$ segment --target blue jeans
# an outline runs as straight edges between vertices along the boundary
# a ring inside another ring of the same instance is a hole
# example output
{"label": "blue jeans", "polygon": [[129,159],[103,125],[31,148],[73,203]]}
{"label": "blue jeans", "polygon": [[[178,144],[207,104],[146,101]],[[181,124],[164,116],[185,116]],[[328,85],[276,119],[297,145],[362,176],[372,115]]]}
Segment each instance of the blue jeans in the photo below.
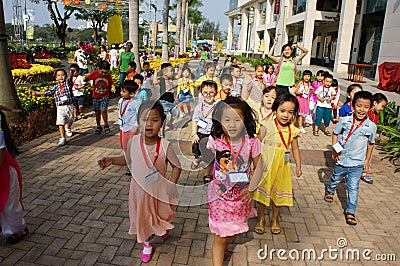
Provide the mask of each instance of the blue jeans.
{"label": "blue jeans", "polygon": [[120,76],[119,83],[120,87],[121,87],[124,81],[127,76],[127,72],[120,72]]}
{"label": "blue jeans", "polygon": [[347,200],[347,207],[346,212],[355,214],[358,201],[359,184],[363,169],[363,165],[356,166],[352,167],[346,167],[336,164],[329,184],[327,187],[328,192],[334,193],[338,185],[343,179],[347,175],[347,181],[346,183],[348,195]]}

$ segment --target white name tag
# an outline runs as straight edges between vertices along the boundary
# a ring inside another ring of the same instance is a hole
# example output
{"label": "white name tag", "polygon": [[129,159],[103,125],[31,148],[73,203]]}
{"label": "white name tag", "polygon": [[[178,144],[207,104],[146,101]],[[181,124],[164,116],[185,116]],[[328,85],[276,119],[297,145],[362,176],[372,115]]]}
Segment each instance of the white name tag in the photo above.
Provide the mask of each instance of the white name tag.
{"label": "white name tag", "polygon": [[120,117],[118,119],[118,123],[121,128],[124,124],[124,119]]}
{"label": "white name tag", "polygon": [[187,88],[186,87],[183,91],[185,94],[189,92],[189,89]]}
{"label": "white name tag", "polygon": [[60,97],[60,101],[63,102],[67,102],[68,101],[68,97],[65,95],[64,95]]}
{"label": "white name tag", "polygon": [[285,152],[284,157],[284,162],[290,162],[290,152]]}
{"label": "white name tag", "polygon": [[340,153],[344,148],[343,144],[340,142],[335,143],[332,147],[333,147],[333,149],[337,152],[335,153]]}
{"label": "white name tag", "polygon": [[201,128],[204,129],[206,129],[208,124],[208,122],[200,118],[197,125]]}
{"label": "white name tag", "polygon": [[154,170],[154,171],[145,176],[145,181],[146,185],[149,185],[157,181],[158,181],[159,176],[157,175],[159,175],[157,170]]}
{"label": "white name tag", "polygon": [[230,181],[235,183],[242,182],[249,182],[249,177],[248,179],[247,173],[243,172],[231,172],[230,171],[229,176]]}

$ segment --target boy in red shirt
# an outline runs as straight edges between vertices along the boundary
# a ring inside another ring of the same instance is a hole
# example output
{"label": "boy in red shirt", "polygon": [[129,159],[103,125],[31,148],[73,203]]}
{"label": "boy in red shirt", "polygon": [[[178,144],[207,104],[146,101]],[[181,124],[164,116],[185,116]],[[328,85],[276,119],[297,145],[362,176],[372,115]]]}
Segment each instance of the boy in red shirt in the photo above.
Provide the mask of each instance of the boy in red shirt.
{"label": "boy in red shirt", "polygon": [[[386,96],[381,93],[377,93],[373,95],[373,104],[372,108],[368,111],[368,116],[371,121],[376,124],[379,122],[379,113],[386,107],[388,100]],[[370,184],[373,184],[373,180],[369,175],[364,172],[363,173],[361,177],[361,180]]]}
{"label": "boy in red shirt", "polygon": [[108,123],[108,115],[107,110],[110,96],[111,92],[115,92],[115,87],[113,83],[111,75],[109,73],[110,68],[110,64],[106,61],[101,61],[98,71],[91,72],[88,76],[85,77],[85,82],[93,79],[93,89],[92,93],[93,103],[93,110],[95,113],[97,126],[95,134],[99,134],[102,132],[103,128],[101,125],[101,116],[104,122],[104,129],[106,134],[110,133],[110,129]]}

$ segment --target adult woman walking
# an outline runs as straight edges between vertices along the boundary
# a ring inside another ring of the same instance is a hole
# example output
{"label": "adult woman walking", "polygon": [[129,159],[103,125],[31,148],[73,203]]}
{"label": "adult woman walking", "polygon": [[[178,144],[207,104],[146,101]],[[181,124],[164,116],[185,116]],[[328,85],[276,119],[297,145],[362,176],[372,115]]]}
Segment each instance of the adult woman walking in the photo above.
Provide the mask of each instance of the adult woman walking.
{"label": "adult woman walking", "polygon": [[133,46],[132,42],[127,42],[126,45],[125,50],[120,52],[119,57],[118,67],[120,68],[120,79],[119,81],[121,86],[127,75],[127,70],[129,62],[134,61],[135,57],[134,53],[131,50]]}
{"label": "adult woman walking", "polygon": [[[286,92],[288,92],[291,87],[295,85],[295,81],[297,64],[308,52],[307,48],[302,47],[297,44],[292,45],[288,44],[283,45],[281,51],[281,56],[277,57],[273,56],[273,53],[278,41],[278,37],[274,38],[274,43],[269,52],[268,56],[273,62],[279,64],[276,68],[276,74],[277,78],[276,83],[276,87],[279,94]],[[297,48],[301,50],[301,55],[293,57],[292,54],[294,48]]]}

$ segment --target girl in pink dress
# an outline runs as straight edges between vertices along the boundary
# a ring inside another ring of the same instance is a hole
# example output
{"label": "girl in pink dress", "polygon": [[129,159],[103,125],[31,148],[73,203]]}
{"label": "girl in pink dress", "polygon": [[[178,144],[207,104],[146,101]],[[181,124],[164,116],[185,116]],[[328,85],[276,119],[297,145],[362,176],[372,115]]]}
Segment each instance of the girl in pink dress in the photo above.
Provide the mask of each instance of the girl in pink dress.
{"label": "girl in pink dress", "polygon": [[[228,96],[226,99],[217,103],[216,107],[213,113],[213,124],[207,147],[215,153],[215,162],[213,170],[213,181],[208,184],[207,195],[209,214],[209,227],[214,236],[212,247],[212,256],[214,265],[222,265],[224,258],[228,256],[227,245],[232,239],[240,233],[247,232],[249,228],[247,223],[249,218],[257,216],[257,213],[253,207],[251,201],[253,193],[257,187],[262,175],[262,167],[259,161],[261,150],[261,142],[255,137],[256,131],[256,119],[250,106],[244,101],[239,98]],[[253,164],[256,169],[252,178],[250,178],[250,165]]]}
{"label": "girl in pink dress", "polygon": [[[175,217],[176,213],[173,208],[176,204],[175,200],[178,195],[176,187],[181,171],[179,161],[171,146],[169,141],[160,138],[158,134],[165,120],[165,115],[162,105],[157,101],[145,101],[140,107],[138,113],[138,117],[141,134],[135,136],[128,142],[125,156],[113,157],[106,157],[99,160],[99,166],[103,169],[111,165],[128,165],[132,174],[129,196],[129,207],[130,225],[129,234],[136,234],[138,243],[143,243],[143,250],[141,258],[142,262],[150,262],[152,255],[153,247],[151,239],[153,235],[160,236],[165,239],[168,237],[168,231],[174,228],[171,223]],[[169,181],[166,175],[167,169],[167,162],[171,163],[172,169]]]}
{"label": "girl in pink dress", "polygon": [[302,75],[302,80],[296,85],[296,89],[295,91],[296,97],[299,103],[299,109],[297,119],[298,124],[300,132],[304,134],[308,132],[303,128],[303,118],[305,118],[309,111],[310,93],[312,72],[309,70],[305,70]]}

